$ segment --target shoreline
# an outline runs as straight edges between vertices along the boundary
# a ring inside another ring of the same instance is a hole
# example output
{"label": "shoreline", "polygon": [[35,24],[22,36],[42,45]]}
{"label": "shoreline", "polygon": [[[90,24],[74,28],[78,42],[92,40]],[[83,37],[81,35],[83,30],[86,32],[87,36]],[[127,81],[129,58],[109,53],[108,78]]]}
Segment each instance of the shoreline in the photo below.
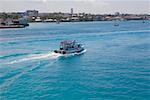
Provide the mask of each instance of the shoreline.
{"label": "shoreline", "polygon": [[[103,21],[74,21],[60,22],[42,22],[44,21],[38,22],[29,22],[29,24],[32,23],[30,24],[35,23],[53,23],[57,24],[66,23],[75,23],[82,22],[80,23],[84,22],[82,23],[87,22],[116,22],[114,23],[120,22],[133,21],[143,21],[144,24],[145,22],[146,21],[150,21],[150,20],[127,20],[116,21],[112,20],[112,21],[105,20]],[[20,28],[24,28],[27,26],[23,25],[10,25],[6,26],[4,25],[0,25],[0,29],[7,29]]]}
{"label": "shoreline", "polygon": [[97,21],[99,20],[93,21],[64,21],[56,22],[58,21],[53,22],[49,21],[50,22],[40,21],[35,22],[37,21],[31,22],[27,22],[30,23],[59,23],[57,24],[62,23],[67,23],[65,22],[69,23],[80,22],[103,22],[103,21],[107,22],[111,21],[118,22],[122,21],[120,22],[127,21],[150,21],[150,20],[144,20],[140,19],[142,20],[101,20]]}

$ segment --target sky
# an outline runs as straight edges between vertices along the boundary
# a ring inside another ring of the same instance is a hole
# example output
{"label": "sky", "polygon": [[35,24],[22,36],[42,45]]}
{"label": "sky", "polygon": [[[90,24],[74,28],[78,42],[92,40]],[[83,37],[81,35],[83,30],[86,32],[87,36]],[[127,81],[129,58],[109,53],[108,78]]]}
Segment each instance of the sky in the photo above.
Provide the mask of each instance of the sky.
{"label": "sky", "polygon": [[27,10],[37,10],[40,12],[62,12],[66,13],[70,12],[70,9],[73,8],[75,13],[83,13],[81,12],[96,14],[114,14],[115,12],[135,14],[150,14],[150,0],[0,0],[0,12],[23,12]]}

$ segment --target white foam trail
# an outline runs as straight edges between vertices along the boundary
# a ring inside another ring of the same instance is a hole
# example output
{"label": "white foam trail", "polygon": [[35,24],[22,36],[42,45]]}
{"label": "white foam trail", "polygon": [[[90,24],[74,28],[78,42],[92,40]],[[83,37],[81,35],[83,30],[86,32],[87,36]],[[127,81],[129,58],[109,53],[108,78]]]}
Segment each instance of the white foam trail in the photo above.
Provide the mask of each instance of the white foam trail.
{"label": "white foam trail", "polygon": [[55,59],[61,56],[61,54],[57,54],[53,52],[51,52],[47,54],[37,54],[31,55],[25,58],[20,59],[9,62],[8,64],[12,64],[21,62],[34,60],[45,59]]}
{"label": "white foam trail", "polygon": [[82,54],[86,52],[86,49],[80,53],[64,54],[66,55],[59,54],[57,53],[51,52],[47,54],[34,54],[29,56],[25,58],[20,59],[12,61],[6,64],[13,64],[27,61],[39,60],[44,59],[57,59],[57,58],[62,56],[63,57],[67,57],[71,56],[78,55]]}

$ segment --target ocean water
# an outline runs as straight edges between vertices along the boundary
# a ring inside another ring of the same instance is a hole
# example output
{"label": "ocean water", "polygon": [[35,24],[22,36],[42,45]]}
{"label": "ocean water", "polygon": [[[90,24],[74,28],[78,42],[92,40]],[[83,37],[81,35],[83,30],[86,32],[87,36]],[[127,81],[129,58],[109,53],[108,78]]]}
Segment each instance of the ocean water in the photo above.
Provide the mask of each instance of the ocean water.
{"label": "ocean water", "polygon": [[[116,22],[110,21],[102,21],[100,22],[86,22],[64,23],[57,24],[55,23],[31,23],[29,27],[24,28],[20,29],[8,29],[0,30],[0,100],[150,100],[150,21],[145,21],[145,23],[141,23],[144,21],[125,21],[117,22],[119,25],[118,27],[114,26]],[[59,55],[55,55],[51,52],[55,49],[59,48],[59,43],[64,40],[76,40],[85,44],[86,52],[81,55],[77,55],[66,57],[62,57]]]}

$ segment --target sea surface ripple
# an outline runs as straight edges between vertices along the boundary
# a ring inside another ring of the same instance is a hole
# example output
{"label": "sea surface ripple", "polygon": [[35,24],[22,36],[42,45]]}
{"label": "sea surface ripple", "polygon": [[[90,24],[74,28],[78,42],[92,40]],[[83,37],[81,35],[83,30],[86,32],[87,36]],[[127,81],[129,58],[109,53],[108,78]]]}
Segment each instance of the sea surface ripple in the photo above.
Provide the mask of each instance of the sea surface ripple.
{"label": "sea surface ripple", "polygon": [[[31,23],[29,27],[24,28],[20,29],[10,29],[0,30],[0,100],[150,100],[150,21],[145,21],[145,23],[141,23],[144,21],[122,21],[118,22],[119,26],[113,26],[116,22],[110,21],[103,21],[99,22],[86,22],[64,23],[57,24],[55,23]],[[62,57],[60,55],[56,55],[52,53],[53,50],[59,48],[59,43],[64,40],[76,40],[85,44],[85,48],[88,50],[84,54],[76,56]]]}

